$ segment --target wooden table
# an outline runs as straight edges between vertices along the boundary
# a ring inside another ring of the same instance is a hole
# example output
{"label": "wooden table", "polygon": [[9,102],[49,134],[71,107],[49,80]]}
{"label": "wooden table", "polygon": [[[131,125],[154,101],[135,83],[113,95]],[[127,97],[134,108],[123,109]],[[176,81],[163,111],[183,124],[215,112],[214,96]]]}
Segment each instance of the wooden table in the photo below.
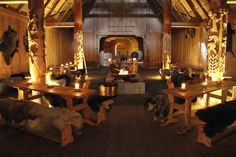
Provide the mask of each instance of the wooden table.
{"label": "wooden table", "polygon": [[[96,90],[84,89],[82,89],[79,91],[72,87],[58,86],[49,86],[46,84],[30,84],[24,81],[20,81],[22,82],[17,82],[9,84],[9,85],[18,89],[18,99],[31,100],[38,98],[42,98],[43,93],[49,93],[62,96],[62,97],[66,99],[67,105],[67,107],[73,110],[82,110],[85,121],[85,123],[89,123],[92,124],[89,119],[90,119],[89,114],[89,108],[87,104],[87,100],[88,96],[96,93]],[[47,125],[42,124],[37,118],[35,123],[35,121],[31,121],[23,126],[23,125],[17,126],[19,125],[10,125],[21,130],[43,137],[52,141],[58,142],[62,144],[60,145],[63,147],[68,144],[73,142],[72,129],[71,124],[74,120],[73,119],[69,119],[65,126],[65,128],[61,130],[59,137],[56,134],[55,136],[55,132],[56,131],[52,132],[53,128],[49,129],[45,129]],[[73,98],[83,98],[83,103],[75,105],[73,103]],[[30,90],[37,91],[37,95],[30,96]]]}
{"label": "wooden table", "polygon": [[145,62],[139,61],[125,61],[127,62],[123,61],[117,62],[118,61],[114,62],[113,62],[117,67],[121,69],[127,67],[131,68],[129,67],[133,66],[132,72],[130,73],[137,73],[138,71],[138,66],[139,64],[143,64]]}
{"label": "wooden table", "polygon": [[[234,87],[232,86],[236,86],[236,82],[230,81],[223,81],[219,82],[208,82],[207,86],[202,84],[202,83],[191,85],[187,85],[186,89],[184,90],[183,91],[180,87],[178,88],[166,89],[161,92],[168,94],[168,96],[170,104],[170,111],[168,117],[168,121],[163,125],[167,125],[176,122],[176,119],[173,118],[173,110],[174,108],[179,109],[184,111],[184,116],[185,126],[183,130],[177,133],[179,134],[183,134],[189,130],[193,128],[190,123],[191,110],[192,100],[195,98],[204,94],[207,94],[206,105],[206,107],[208,107],[209,97],[213,97],[221,100],[223,104],[226,100],[227,94],[228,89]],[[174,102],[174,98],[175,96],[180,97],[185,99],[185,104],[183,105],[178,104]],[[221,95],[217,95],[210,93],[218,90],[222,90],[222,94]]]}
{"label": "wooden table", "polygon": [[[74,110],[83,110],[83,114],[84,118],[88,120],[89,118],[89,108],[87,104],[87,100],[88,96],[89,96],[96,93],[96,90],[86,89],[81,89],[81,91],[77,91],[76,89],[72,87],[60,86],[49,86],[46,84],[31,84],[24,81],[19,82],[11,83],[10,86],[17,88],[18,88],[18,99],[20,100],[24,99],[25,100],[31,100],[42,97],[43,93],[49,93],[61,96],[65,99],[67,103],[67,107]],[[73,102],[73,98],[83,98],[83,103],[81,104],[74,105]],[[29,90],[37,91],[41,94],[35,95],[30,97],[29,94]]]}

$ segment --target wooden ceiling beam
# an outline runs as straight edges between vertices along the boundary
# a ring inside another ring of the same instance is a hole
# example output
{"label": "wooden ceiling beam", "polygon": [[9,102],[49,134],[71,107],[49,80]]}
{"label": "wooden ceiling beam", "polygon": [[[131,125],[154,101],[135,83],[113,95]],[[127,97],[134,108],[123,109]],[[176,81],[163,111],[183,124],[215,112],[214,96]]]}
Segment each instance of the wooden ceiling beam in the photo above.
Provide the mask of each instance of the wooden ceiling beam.
{"label": "wooden ceiling beam", "polygon": [[50,1],[51,0],[45,0],[44,7],[45,9],[47,7]]}
{"label": "wooden ceiling beam", "polygon": [[28,4],[28,0],[0,0],[0,4]]}
{"label": "wooden ceiling beam", "polygon": [[[179,15],[176,10],[171,10],[171,14],[173,18],[174,17],[175,20],[179,22],[183,22],[181,17]],[[173,21],[173,20],[172,19],[172,21]]]}
{"label": "wooden ceiling beam", "polygon": [[71,9],[72,12],[72,9],[73,3],[71,3],[65,12],[61,17],[61,19],[60,17],[58,21],[61,22],[63,19]]}
{"label": "wooden ceiling beam", "polygon": [[194,13],[195,13],[195,17],[190,20],[192,22],[200,22],[205,19],[207,18],[207,17],[202,9],[201,7],[200,9],[200,7],[196,0],[190,0],[188,3]]}
{"label": "wooden ceiling beam", "polygon": [[[56,13],[56,15],[60,15],[59,14],[61,11],[63,7],[64,7],[67,2],[68,1],[64,1],[59,8]],[[57,17],[58,16],[54,17],[57,18]]]}
{"label": "wooden ceiling beam", "polygon": [[108,6],[110,9],[115,8],[113,9],[121,8],[119,9],[128,8],[132,8],[130,7],[137,8],[146,8],[147,6],[147,4],[146,3],[138,4],[134,3],[136,4],[110,4],[106,3],[106,5],[105,5],[101,3],[96,3],[94,6],[94,7],[103,9],[107,9]]}
{"label": "wooden ceiling beam", "polygon": [[51,15],[51,14],[54,10],[60,1],[58,0],[55,2],[55,0],[51,8],[50,7],[50,11],[45,15],[45,19],[46,18]]}
{"label": "wooden ceiling beam", "polygon": [[147,1],[149,5],[149,6],[156,16],[157,17],[159,17],[163,22],[163,10],[161,6],[158,6],[160,5],[156,3],[156,0],[155,2],[152,0],[147,0]]}
{"label": "wooden ceiling beam", "polygon": [[73,28],[74,26],[74,22],[61,22],[51,23],[47,22],[45,25],[46,28]]}
{"label": "wooden ceiling beam", "polygon": [[188,13],[184,6],[183,5],[180,1],[177,1],[176,4],[175,3],[177,9],[180,10],[181,15],[186,17],[183,18],[187,18],[187,21],[191,19],[191,17]]}
{"label": "wooden ceiling beam", "polygon": [[196,16],[193,10],[190,6],[188,2],[185,0],[180,0],[180,2],[183,8],[190,17],[196,17]]}
{"label": "wooden ceiling beam", "polygon": [[187,18],[184,18],[182,13],[180,11],[176,5],[176,3],[179,1],[172,1],[172,6],[176,12],[177,12],[179,16],[182,20],[184,22],[188,21],[185,19]]}
{"label": "wooden ceiling beam", "polygon": [[196,10],[203,20],[207,18],[208,16],[208,11],[210,10],[206,10],[207,6],[206,8],[207,4],[210,5],[208,3],[204,4],[203,4],[198,0],[192,0],[192,2],[194,5]]}
{"label": "wooden ceiling beam", "polygon": [[208,0],[196,0],[199,4],[201,4],[200,6],[205,12],[207,16],[209,11],[210,11],[210,7],[209,2]]}
{"label": "wooden ceiling beam", "polygon": [[89,18],[95,18],[93,17],[100,18],[106,18],[121,17],[126,17],[141,18],[156,18],[156,15],[152,14],[140,14],[124,13],[118,13],[120,14],[116,13],[111,13],[113,14],[90,14],[86,17]]}
{"label": "wooden ceiling beam", "polygon": [[84,19],[89,13],[95,5],[95,0],[88,0],[84,1],[85,3],[83,5],[83,18],[82,16],[83,20],[84,20]]}
{"label": "wooden ceiling beam", "polygon": [[195,23],[181,22],[171,22],[171,28],[200,28],[201,26],[201,24],[199,23]]}

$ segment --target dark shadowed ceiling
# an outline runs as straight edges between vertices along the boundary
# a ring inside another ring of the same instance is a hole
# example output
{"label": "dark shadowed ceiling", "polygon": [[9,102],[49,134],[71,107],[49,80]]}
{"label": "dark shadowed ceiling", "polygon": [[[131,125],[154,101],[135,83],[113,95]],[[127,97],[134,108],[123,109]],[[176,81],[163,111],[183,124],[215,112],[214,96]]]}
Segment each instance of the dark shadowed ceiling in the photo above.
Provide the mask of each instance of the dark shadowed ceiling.
{"label": "dark shadowed ceiling", "polygon": [[[157,17],[161,19],[163,18],[163,0],[83,0],[83,18],[98,17],[112,17],[116,16],[139,17]],[[209,0],[171,0],[172,4],[172,8],[171,13],[172,22],[199,22],[207,18],[210,10]],[[73,21],[73,10],[74,0],[45,0],[45,17],[47,21],[54,22],[64,22]],[[16,1],[22,4],[0,4],[0,7],[4,7],[22,14],[26,14],[28,9],[27,4],[27,0]],[[0,2],[11,2],[14,0],[0,0]],[[148,13],[148,8],[152,9]]]}

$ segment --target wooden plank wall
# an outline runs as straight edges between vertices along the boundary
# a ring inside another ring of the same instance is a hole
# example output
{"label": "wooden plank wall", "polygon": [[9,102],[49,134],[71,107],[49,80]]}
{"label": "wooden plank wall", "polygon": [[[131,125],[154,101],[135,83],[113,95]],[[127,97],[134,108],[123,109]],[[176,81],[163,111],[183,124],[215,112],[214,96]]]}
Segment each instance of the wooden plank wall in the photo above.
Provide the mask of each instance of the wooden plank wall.
{"label": "wooden plank wall", "polygon": [[[27,25],[27,21],[28,21],[27,17],[8,10],[0,7],[0,36],[2,37],[3,33],[7,30],[9,24],[14,30],[18,31],[17,32],[19,37],[19,52],[15,54],[10,66],[6,65],[6,64],[2,55],[2,53],[0,53],[0,78],[5,78],[10,76],[11,74],[23,72],[28,72],[29,70],[29,58],[28,54],[25,50],[23,43],[23,37],[26,33]],[[45,29],[46,52],[47,54],[47,66],[55,66],[68,62],[73,61],[73,29],[69,29],[68,28],[64,29]]]}
{"label": "wooden plank wall", "polygon": [[[138,18],[140,17],[98,17],[94,18],[90,17],[91,18],[86,18],[83,22],[84,44],[85,55],[87,61],[94,61],[98,62],[99,50],[99,40],[103,37],[110,35],[135,35],[144,38],[144,54],[145,62],[147,62],[150,64],[147,66],[153,66],[157,67],[157,64],[161,64],[162,42],[162,22],[158,18],[154,17]],[[147,14],[151,12],[150,8],[145,10],[141,10],[140,12],[146,12]],[[99,14],[99,10],[93,9],[91,14],[95,13]]]}
{"label": "wooden plank wall", "polygon": [[172,56],[172,63],[177,64],[189,65],[193,66],[206,68],[206,51],[204,51],[205,41],[204,36],[204,32],[202,29],[204,28],[201,28],[195,29],[195,35],[192,39],[192,37],[185,38],[185,33],[186,29],[178,29],[174,28],[176,29],[172,29],[172,39],[171,44],[172,42],[172,48],[171,52]]}
{"label": "wooden plank wall", "polygon": [[47,60],[47,67],[52,66],[57,66],[61,64],[70,63],[68,62],[73,62],[73,29],[65,28],[49,28],[45,29],[45,34],[46,50],[47,56],[46,54]]}
{"label": "wooden plank wall", "polygon": [[[236,70],[233,68],[236,67],[236,57],[232,57],[234,56],[230,53],[227,53],[226,58],[225,76],[230,76],[234,79],[232,80],[236,80]],[[236,31],[236,11],[232,12],[230,12],[229,17],[229,22],[231,23],[232,29]],[[233,37],[233,51],[236,56],[236,34],[234,34]]]}
{"label": "wooden plank wall", "polygon": [[9,25],[16,31],[19,37],[19,49],[18,53],[15,53],[15,54],[12,61],[10,65],[6,65],[5,61],[2,55],[2,53],[0,53],[0,78],[4,78],[8,77],[12,74],[14,73],[27,72],[29,71],[29,67],[28,65],[29,63],[28,54],[25,50],[23,43],[23,37],[26,33],[27,23],[27,18],[18,14],[12,12],[6,9],[2,8],[0,8],[0,38],[2,38],[3,33],[7,30]]}

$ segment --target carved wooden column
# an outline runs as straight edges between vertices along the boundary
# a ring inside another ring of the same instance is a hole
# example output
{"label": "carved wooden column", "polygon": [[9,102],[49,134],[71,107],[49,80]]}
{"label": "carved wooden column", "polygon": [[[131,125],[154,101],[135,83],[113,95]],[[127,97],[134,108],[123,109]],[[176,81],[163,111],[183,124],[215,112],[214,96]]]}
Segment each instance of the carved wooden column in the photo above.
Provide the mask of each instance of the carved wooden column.
{"label": "carved wooden column", "polygon": [[74,0],[74,13],[75,19],[74,26],[74,64],[76,65],[77,69],[85,69],[84,66],[85,66],[84,63],[85,60],[84,59],[83,41],[82,23],[82,16],[83,0]]}
{"label": "carved wooden column", "polygon": [[170,68],[171,58],[171,16],[171,0],[165,0],[164,3],[164,14],[163,31],[163,43],[162,60],[162,68],[164,69],[168,69]]}
{"label": "carved wooden column", "polygon": [[45,44],[45,40],[44,21],[44,0],[28,0],[28,4],[29,12],[28,16],[29,20],[28,27],[28,31],[29,51],[30,58],[29,62],[31,78],[34,84],[35,83],[45,83],[46,62]]}
{"label": "carved wooden column", "polygon": [[207,60],[208,74],[212,79],[214,81],[218,81],[223,79],[223,74],[225,71],[225,65],[226,45],[226,36],[227,30],[228,12],[225,8],[224,5],[219,2],[218,4],[222,4],[218,7],[216,1],[211,1],[212,12],[209,12],[208,35],[207,53],[208,55]]}

